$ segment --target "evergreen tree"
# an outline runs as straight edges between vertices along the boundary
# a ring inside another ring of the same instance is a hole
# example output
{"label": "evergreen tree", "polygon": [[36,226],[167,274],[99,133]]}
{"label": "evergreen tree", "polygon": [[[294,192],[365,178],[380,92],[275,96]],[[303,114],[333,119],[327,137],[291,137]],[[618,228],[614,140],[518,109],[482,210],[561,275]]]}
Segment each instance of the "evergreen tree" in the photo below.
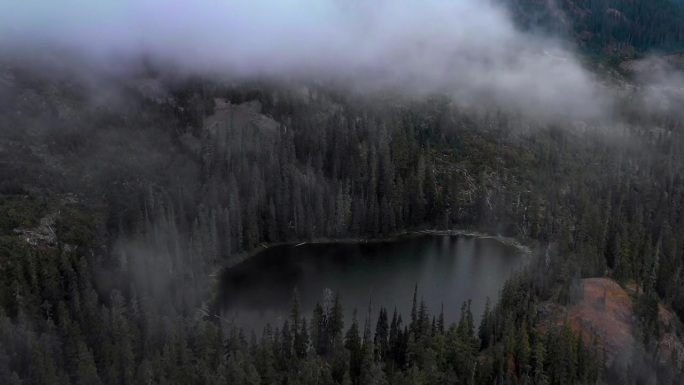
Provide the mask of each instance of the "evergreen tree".
{"label": "evergreen tree", "polygon": [[389,335],[390,329],[389,329],[387,313],[386,309],[381,307],[378,318],[375,331],[374,341],[375,359],[381,362],[385,361],[388,357],[389,353],[389,340],[390,336]]}
{"label": "evergreen tree", "polygon": [[310,341],[309,342],[308,328],[307,323],[305,318],[302,318],[301,323],[300,330],[295,337],[294,344],[294,350],[296,354],[299,358],[304,358],[307,354]]}
{"label": "evergreen tree", "polygon": [[344,325],[344,316],[340,295],[339,293],[335,293],[334,303],[333,301],[332,307],[328,308],[328,312],[326,318],[328,320],[328,329],[327,327],[329,342],[334,346],[338,337],[342,336]]}
{"label": "evergreen tree", "polygon": [[356,309],[354,309],[352,319],[352,324],[345,337],[344,347],[349,351],[349,374],[353,384],[360,384],[361,369],[363,357],[362,350],[362,346],[358,322]]}

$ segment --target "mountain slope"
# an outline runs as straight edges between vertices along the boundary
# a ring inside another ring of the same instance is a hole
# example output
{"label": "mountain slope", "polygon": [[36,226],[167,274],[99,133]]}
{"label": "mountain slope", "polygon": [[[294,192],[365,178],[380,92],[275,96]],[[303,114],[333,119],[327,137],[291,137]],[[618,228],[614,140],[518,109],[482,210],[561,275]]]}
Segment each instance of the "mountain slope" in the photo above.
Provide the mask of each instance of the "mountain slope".
{"label": "mountain slope", "polygon": [[671,51],[684,49],[684,7],[667,0],[507,0],[506,3],[518,24],[525,29],[540,29],[572,39],[583,50],[594,55],[604,55],[620,57],[630,57],[652,51]]}

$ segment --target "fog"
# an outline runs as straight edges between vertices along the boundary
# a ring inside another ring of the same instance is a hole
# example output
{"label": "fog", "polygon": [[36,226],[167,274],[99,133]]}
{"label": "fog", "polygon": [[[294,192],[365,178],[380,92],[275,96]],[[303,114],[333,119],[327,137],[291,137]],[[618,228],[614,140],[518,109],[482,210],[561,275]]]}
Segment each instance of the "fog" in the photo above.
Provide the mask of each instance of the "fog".
{"label": "fog", "polygon": [[637,61],[629,67],[639,88],[638,101],[647,112],[683,117],[684,113],[681,107],[684,102],[684,73],[678,70],[678,66],[670,62],[666,58],[650,57],[643,60]]}
{"label": "fog", "polygon": [[27,0],[0,4],[0,47],[3,53],[69,52],[78,54],[78,64],[109,71],[125,71],[130,63],[141,58],[178,69],[184,73],[211,76],[293,78],[308,81],[334,81],[360,91],[389,90],[414,95],[436,92],[446,93],[462,104],[490,102],[537,116],[586,119],[601,117],[610,109],[610,100],[588,70],[584,70],[572,53],[557,41],[518,31],[505,11],[485,0],[260,0],[205,0],[183,1],[141,0],[62,1]]}

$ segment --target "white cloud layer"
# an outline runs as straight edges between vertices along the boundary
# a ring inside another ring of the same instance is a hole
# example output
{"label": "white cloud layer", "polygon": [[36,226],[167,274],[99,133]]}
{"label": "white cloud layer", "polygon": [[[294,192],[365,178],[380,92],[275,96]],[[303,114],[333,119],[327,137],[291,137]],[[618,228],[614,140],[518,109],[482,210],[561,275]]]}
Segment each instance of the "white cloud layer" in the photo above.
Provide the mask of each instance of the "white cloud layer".
{"label": "white cloud layer", "polygon": [[14,50],[29,50],[49,46],[65,47],[78,52],[90,62],[115,67],[129,59],[144,55],[158,62],[172,64],[185,71],[209,75],[299,77],[311,80],[336,80],[357,89],[396,89],[410,93],[446,92],[462,103],[490,102],[539,116],[585,119],[602,116],[610,106],[591,74],[555,42],[518,31],[506,13],[486,0],[145,0],[19,0],[0,2],[0,46],[5,54]]}

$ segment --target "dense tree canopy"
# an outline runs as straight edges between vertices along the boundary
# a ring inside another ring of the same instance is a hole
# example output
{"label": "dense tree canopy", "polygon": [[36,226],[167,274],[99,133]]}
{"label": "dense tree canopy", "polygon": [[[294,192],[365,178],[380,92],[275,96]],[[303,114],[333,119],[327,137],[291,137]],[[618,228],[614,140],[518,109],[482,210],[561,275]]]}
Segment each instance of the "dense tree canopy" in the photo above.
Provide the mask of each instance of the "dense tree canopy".
{"label": "dense tree canopy", "polygon": [[649,1],[627,0],[499,0],[509,8],[519,26],[524,29],[532,30],[541,29],[560,36],[568,37],[579,45],[580,49],[600,57],[629,58],[654,51],[664,52],[684,50],[684,4],[678,0],[653,0]]}
{"label": "dense tree canopy", "polygon": [[[171,383],[343,383],[576,384],[615,379],[616,383],[636,383],[656,372],[660,383],[677,383],[683,373],[681,363],[656,361],[653,345],[661,334],[657,305],[664,304],[684,320],[684,232],[684,197],[682,119],[676,116],[627,116],[623,129],[598,126],[579,131],[570,123],[541,123],[499,108],[463,109],[438,96],[417,100],[359,98],[339,94],[319,85],[295,91],[290,87],[259,84],[219,86],[193,81],[172,84],[168,99],[153,101],[127,88],[120,106],[88,105],[78,87],[16,70],[13,90],[0,106],[1,147],[0,185],[0,383],[82,383],[86,384]],[[473,319],[469,303],[463,304],[461,320],[446,326],[440,314],[430,315],[417,296],[412,314],[398,314],[388,309],[359,309],[352,325],[344,325],[339,294],[328,293],[312,314],[302,314],[295,292],[290,320],[269,327],[258,338],[217,321],[218,304],[212,303],[210,274],[219,266],[240,260],[261,245],[317,239],[380,238],[405,230],[469,228],[516,237],[534,248],[529,268],[505,284],[498,304],[491,304],[481,320]],[[544,328],[537,305],[549,301],[565,306],[579,300],[578,279],[606,275],[635,288],[635,309],[646,350],[638,365],[606,371],[594,342],[579,337],[569,324]]]}

